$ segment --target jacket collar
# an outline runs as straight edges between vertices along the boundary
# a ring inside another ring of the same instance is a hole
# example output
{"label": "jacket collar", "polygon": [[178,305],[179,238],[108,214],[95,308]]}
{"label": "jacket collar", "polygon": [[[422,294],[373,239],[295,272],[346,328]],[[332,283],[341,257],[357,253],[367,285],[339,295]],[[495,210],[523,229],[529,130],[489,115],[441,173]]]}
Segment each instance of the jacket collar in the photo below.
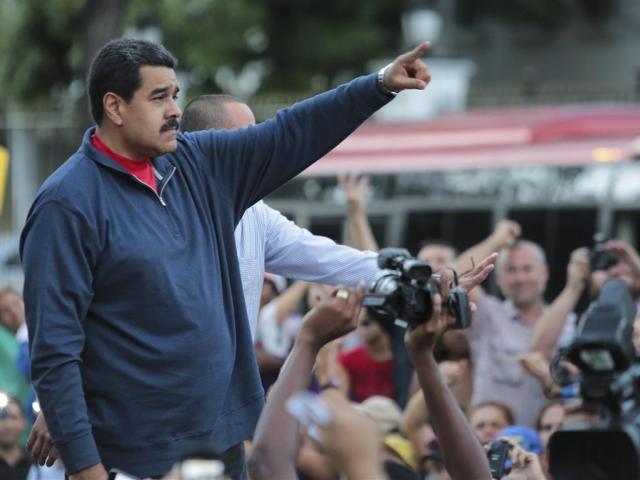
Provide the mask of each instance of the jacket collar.
{"label": "jacket collar", "polygon": [[[84,154],[93,161],[103,166],[128,175],[128,172],[119,164],[98,150],[92,145],[90,140],[92,135],[95,133],[96,127],[94,126],[86,130],[84,134],[81,149]],[[163,155],[158,157],[153,157],[151,161],[154,168],[160,175],[161,177],[165,177],[176,167],[169,159],[167,155]]]}

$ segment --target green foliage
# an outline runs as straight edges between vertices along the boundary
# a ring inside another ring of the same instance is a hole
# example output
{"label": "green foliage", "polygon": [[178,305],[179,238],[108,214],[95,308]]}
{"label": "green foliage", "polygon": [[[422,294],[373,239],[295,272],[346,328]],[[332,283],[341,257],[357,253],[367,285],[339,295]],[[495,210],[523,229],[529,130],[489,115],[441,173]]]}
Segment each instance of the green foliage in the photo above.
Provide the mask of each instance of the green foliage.
{"label": "green foliage", "polygon": [[47,102],[53,88],[62,88],[74,79],[74,71],[78,65],[78,56],[75,49],[80,45],[80,23],[87,0],[50,0],[43,2],[36,0],[2,0],[1,8],[2,18],[12,20],[5,22],[0,42],[1,61],[0,66],[0,78],[2,86],[8,97],[29,104]]}
{"label": "green foliage", "polygon": [[264,7],[260,1],[250,0],[158,0],[143,0],[135,3],[135,8],[130,10],[126,23],[140,26],[153,25],[159,27],[162,32],[162,43],[179,59],[179,69],[192,73],[192,81],[196,90],[219,91],[220,89],[215,83],[214,77],[218,68],[223,65],[238,71],[249,61],[258,57],[246,38],[249,34],[263,23]]}
{"label": "green foliage", "polygon": [[[366,2],[291,0],[137,0],[126,4],[122,21],[124,33],[150,26],[160,27],[163,42],[179,59],[180,69],[190,73],[191,93],[220,91],[223,86],[216,75],[222,67],[231,74],[231,81],[249,65],[258,65],[262,68],[259,82],[260,92],[289,93],[306,92],[321,79],[321,86],[329,86],[346,73],[353,75],[364,72],[368,60],[384,57],[397,52],[403,1],[371,0]],[[0,34],[0,85],[12,100],[27,105],[52,99],[52,92],[64,92],[72,81],[84,78],[85,31],[93,0],[0,0],[1,17],[11,19]]]}
{"label": "green foliage", "polygon": [[[70,0],[0,0],[0,18],[5,19],[0,34],[0,85],[5,99],[26,104],[50,102],[52,98],[67,98],[63,94],[73,82],[77,90],[86,74],[87,62],[92,52],[86,51],[90,24],[104,14],[104,7],[119,21],[108,24],[118,36],[120,25],[125,32],[150,26],[160,28],[163,43],[179,58],[181,70],[189,73],[189,95],[233,89],[243,74],[255,72],[251,92],[285,94],[296,97],[315,89],[327,88],[346,78],[365,72],[369,60],[390,58],[402,48],[400,20],[403,10],[414,4],[415,0],[370,0],[364,1],[322,0]],[[494,17],[508,23],[552,30],[559,28],[582,9],[593,16],[603,14],[598,0],[456,0],[459,16],[472,19],[477,15]]]}
{"label": "green foliage", "polygon": [[273,75],[268,79],[265,88],[284,91],[288,88],[296,90],[308,88],[310,77],[323,77],[328,87],[334,84],[346,70],[351,75],[365,72],[368,61],[388,57],[396,54],[400,45],[400,16],[406,2],[386,0],[362,2],[345,2],[341,0],[327,0],[323,2],[308,0],[291,1],[287,0],[268,0],[266,29],[270,41],[268,52],[273,61]]}

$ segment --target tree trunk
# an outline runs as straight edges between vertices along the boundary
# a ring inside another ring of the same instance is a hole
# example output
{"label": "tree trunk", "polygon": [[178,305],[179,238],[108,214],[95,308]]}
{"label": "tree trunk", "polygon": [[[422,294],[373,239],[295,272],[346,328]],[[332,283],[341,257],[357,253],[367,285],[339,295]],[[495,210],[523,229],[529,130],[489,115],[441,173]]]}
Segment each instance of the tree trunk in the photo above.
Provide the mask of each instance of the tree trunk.
{"label": "tree trunk", "polygon": [[[121,35],[122,31],[122,22],[125,10],[124,2],[120,0],[89,0],[84,15],[83,46],[83,58],[82,67],[86,79],[91,62],[101,47],[110,40]],[[94,124],[89,108],[87,96],[83,96],[76,106],[78,124],[83,130]]]}

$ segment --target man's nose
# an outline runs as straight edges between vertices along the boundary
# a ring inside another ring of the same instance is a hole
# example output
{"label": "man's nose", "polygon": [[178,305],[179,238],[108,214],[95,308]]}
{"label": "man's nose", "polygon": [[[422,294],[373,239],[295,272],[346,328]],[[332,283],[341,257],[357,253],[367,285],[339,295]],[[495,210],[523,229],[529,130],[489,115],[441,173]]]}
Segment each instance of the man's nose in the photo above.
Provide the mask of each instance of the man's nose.
{"label": "man's nose", "polygon": [[178,104],[175,100],[171,99],[171,106],[168,112],[167,113],[167,117],[172,118],[178,118],[181,116],[182,112]]}

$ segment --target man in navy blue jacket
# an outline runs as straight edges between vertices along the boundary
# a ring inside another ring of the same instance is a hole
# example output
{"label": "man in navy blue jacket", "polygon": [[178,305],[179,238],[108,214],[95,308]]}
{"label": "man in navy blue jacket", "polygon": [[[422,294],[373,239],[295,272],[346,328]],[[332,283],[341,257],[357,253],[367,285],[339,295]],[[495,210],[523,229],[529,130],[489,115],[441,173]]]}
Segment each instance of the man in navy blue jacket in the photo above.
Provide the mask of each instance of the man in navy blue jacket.
{"label": "man in navy blue jacket", "polygon": [[97,126],[88,130],[78,151],[44,182],[30,210],[20,243],[25,275],[24,294],[32,360],[32,379],[53,439],[72,480],[106,479],[105,466],[119,468],[141,477],[158,477],[166,473],[188,444],[206,445],[237,459],[233,477],[244,476],[240,443],[253,432],[263,401],[244,304],[233,230],[246,209],[328,152],[401,89],[426,87],[430,76],[420,58],[429,46],[425,43],[398,58],[386,68],[279,112],[274,119],[244,130],[178,134],[176,59],[160,45],[133,39],[117,39],[103,47],[92,63],[88,84],[91,109]]}

